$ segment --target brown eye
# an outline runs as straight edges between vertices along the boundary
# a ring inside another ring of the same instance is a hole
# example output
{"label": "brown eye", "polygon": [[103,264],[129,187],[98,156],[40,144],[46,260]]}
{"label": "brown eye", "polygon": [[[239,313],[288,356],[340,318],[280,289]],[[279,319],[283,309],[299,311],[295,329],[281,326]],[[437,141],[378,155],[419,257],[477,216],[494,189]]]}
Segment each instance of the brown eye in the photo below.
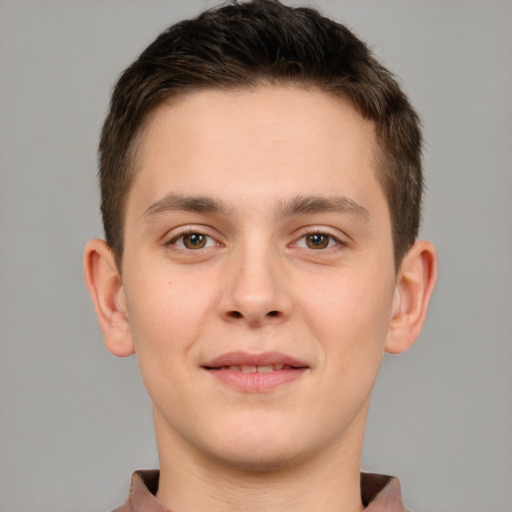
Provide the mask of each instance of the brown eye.
{"label": "brown eye", "polygon": [[207,238],[205,235],[198,233],[189,233],[191,234],[186,234],[182,236],[184,246],[189,249],[200,249],[206,247]]}
{"label": "brown eye", "polygon": [[323,249],[328,247],[330,242],[330,236],[325,234],[319,233],[316,233],[305,236],[305,241],[308,248],[313,249]]}

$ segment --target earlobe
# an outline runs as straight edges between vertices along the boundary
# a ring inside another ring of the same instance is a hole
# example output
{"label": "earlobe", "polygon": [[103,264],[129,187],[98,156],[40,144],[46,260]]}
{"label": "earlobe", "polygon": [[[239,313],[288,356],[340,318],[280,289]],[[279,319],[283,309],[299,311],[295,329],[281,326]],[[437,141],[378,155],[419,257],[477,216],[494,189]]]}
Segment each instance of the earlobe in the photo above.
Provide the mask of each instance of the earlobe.
{"label": "earlobe", "polygon": [[125,296],[120,274],[112,251],[106,242],[95,238],[87,243],[84,253],[84,273],[86,284],[92,299],[107,348],[112,354],[122,357],[128,356],[134,353],[134,346],[127,314]]}
{"label": "earlobe", "polygon": [[437,265],[435,248],[429,241],[418,241],[411,248],[405,256],[401,264],[397,278],[392,314],[385,351],[394,354],[402,353],[411,347],[420,334],[425,318],[429,301],[437,278]]}

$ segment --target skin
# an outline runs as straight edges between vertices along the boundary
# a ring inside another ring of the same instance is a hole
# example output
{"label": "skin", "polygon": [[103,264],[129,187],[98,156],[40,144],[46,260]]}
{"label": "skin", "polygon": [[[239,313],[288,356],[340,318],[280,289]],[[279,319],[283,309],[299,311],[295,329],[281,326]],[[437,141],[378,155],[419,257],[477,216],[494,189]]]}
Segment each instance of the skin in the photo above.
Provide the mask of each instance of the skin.
{"label": "skin", "polygon": [[[105,242],[93,239],[85,250],[85,274],[109,351],[122,357],[136,352],[142,377],[152,400],[161,468],[158,500],[174,511],[294,510],[359,511],[363,509],[359,492],[359,472],[364,427],[372,388],[384,350],[398,354],[410,347],[420,332],[436,273],[434,248],[427,242],[416,242],[395,272],[388,203],[376,178],[373,123],[361,118],[347,102],[313,89],[285,86],[269,86],[248,90],[197,92],[159,105],[144,132],[136,176],[128,198],[122,273]],[[305,367],[295,379],[263,390],[243,389],[221,380],[204,365],[223,354],[237,352],[248,356],[275,351],[299,360]]]}

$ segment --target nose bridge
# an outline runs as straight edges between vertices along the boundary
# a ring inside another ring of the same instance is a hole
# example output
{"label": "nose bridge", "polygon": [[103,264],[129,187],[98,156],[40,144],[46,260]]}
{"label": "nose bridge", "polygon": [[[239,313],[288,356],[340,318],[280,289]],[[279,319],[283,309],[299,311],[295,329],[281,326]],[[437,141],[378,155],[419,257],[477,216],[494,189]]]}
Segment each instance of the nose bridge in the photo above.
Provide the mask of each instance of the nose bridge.
{"label": "nose bridge", "polygon": [[278,251],[273,247],[271,242],[261,238],[255,237],[243,241],[232,251],[226,265],[225,284],[220,302],[221,308],[220,312],[224,319],[233,320],[244,320],[250,324],[258,324],[266,322],[275,322],[285,318],[290,314],[291,302],[285,286],[283,262]]}

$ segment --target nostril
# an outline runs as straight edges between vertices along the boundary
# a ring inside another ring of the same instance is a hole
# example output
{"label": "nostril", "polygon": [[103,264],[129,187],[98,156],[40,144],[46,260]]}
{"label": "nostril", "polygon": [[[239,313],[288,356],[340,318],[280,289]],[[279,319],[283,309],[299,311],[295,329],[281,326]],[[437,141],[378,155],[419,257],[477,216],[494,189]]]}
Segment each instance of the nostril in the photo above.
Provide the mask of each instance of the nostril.
{"label": "nostril", "polygon": [[268,311],[267,316],[271,317],[275,317],[279,315],[279,312],[275,310],[269,312]]}
{"label": "nostril", "polygon": [[228,314],[234,318],[241,318],[243,316],[241,312],[237,311],[232,311]]}

